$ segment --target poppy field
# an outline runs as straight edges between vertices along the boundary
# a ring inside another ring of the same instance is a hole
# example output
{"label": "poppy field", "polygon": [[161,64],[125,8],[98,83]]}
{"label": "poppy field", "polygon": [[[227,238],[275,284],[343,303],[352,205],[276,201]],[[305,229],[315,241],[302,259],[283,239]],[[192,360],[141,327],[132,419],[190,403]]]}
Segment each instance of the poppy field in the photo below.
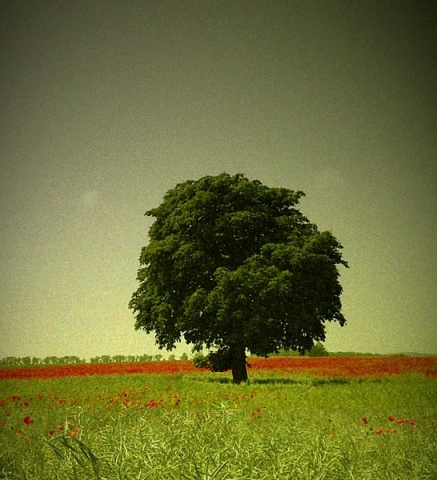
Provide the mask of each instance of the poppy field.
{"label": "poppy field", "polygon": [[216,374],[197,369],[188,361],[177,361],[0,368],[0,479],[200,479],[242,480],[275,479],[437,479],[437,357],[274,357],[267,359],[249,358],[249,384],[232,385],[229,373]]}

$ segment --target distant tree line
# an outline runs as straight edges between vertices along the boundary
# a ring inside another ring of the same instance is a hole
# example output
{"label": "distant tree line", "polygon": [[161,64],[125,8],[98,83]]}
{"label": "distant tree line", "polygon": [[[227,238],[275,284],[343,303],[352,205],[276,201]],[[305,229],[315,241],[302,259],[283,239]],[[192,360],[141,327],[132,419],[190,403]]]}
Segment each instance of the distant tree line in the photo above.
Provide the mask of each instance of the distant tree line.
{"label": "distant tree line", "polygon": [[[7,366],[26,366],[49,365],[68,365],[90,363],[111,363],[134,362],[161,361],[166,360],[161,354],[153,355],[144,354],[142,355],[119,355],[111,356],[107,355],[92,357],[88,361],[77,356],[66,356],[62,357],[52,356],[41,358],[27,356],[25,357],[18,357],[10,356],[0,359],[0,365]],[[185,353],[178,359],[183,360],[188,360],[188,355]],[[167,360],[171,361],[176,360],[176,355],[170,355]]]}
{"label": "distant tree line", "polygon": [[[329,354],[322,342],[317,342],[309,351],[305,352],[305,355],[308,356],[313,357],[317,357],[328,356]],[[300,356],[303,355],[299,352],[295,350],[279,350],[277,354],[272,354],[272,356]]]}
{"label": "distant tree line", "polygon": [[[147,354],[139,355],[118,355],[112,356],[106,355],[93,357],[88,360],[75,356],[66,356],[62,357],[52,356],[41,358],[27,356],[25,357],[17,357],[11,356],[0,359],[0,366],[65,365],[92,363],[112,363],[135,362],[162,361],[189,360],[188,353],[184,353],[178,358],[172,353],[166,360],[162,354],[151,355]],[[329,353],[321,342],[317,342],[310,351],[305,353],[306,356],[317,357],[332,355],[339,356],[365,356],[376,355],[372,353],[341,352]],[[220,355],[205,356],[201,353],[196,353],[192,359],[194,363],[197,367],[207,367],[214,363],[214,368],[222,369],[223,360]],[[287,350],[283,349],[268,356],[301,356],[302,354],[294,350]]]}
{"label": "distant tree line", "polygon": [[15,366],[21,366],[44,365],[52,365],[75,364],[86,363],[86,360],[80,358],[76,356],[65,356],[63,357],[51,356],[43,358],[32,357],[28,356],[24,357],[19,357],[10,356],[0,359],[0,365]]}

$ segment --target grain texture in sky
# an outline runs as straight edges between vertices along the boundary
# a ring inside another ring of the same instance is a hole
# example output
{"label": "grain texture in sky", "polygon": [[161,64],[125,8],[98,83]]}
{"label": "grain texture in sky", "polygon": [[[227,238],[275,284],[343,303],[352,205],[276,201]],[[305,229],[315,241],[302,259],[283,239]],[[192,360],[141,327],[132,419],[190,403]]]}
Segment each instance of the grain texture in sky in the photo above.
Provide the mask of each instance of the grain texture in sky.
{"label": "grain texture in sky", "polygon": [[[137,284],[135,279],[141,247],[146,244],[150,221],[143,212],[158,205],[166,191],[183,181],[226,172],[233,174],[240,172],[269,186],[305,191],[300,210],[323,230],[331,230],[343,245],[350,270],[342,269],[343,311],[349,323],[344,327],[328,325],[326,348],[333,351],[437,353],[437,17],[434,2],[380,1],[114,1],[42,1],[0,3],[0,209],[1,218],[0,281],[0,356],[77,355],[86,358],[98,355],[158,353],[153,337],[134,330],[134,316],[126,306]],[[183,346],[174,353],[191,350]]]}

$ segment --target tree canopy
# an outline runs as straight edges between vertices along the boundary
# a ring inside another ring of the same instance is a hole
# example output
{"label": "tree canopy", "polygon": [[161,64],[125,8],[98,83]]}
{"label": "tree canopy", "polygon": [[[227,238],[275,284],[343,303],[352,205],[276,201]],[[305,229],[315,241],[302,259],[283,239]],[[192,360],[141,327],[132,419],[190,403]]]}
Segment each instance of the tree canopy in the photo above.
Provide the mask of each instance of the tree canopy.
{"label": "tree canopy", "polygon": [[197,351],[205,347],[214,350],[229,360],[223,365],[232,369],[234,381],[238,383],[247,379],[246,364],[246,349],[254,354],[266,356],[281,349],[310,350],[315,341],[325,341],[325,321],[335,321],[345,325],[340,298],[342,290],[339,280],[338,264],[348,267],[341,254],[342,246],[330,231],[320,232],[296,207],[304,193],[283,188],[269,188],[257,180],[251,181],[241,174],[232,176],[225,173],[179,184],[165,194],[162,204],[145,214],[156,218],[149,231],[149,242],[141,251],[138,275],[139,286],[128,305],[136,315],[135,328],[155,333],[158,346],[171,350],[183,339]]}

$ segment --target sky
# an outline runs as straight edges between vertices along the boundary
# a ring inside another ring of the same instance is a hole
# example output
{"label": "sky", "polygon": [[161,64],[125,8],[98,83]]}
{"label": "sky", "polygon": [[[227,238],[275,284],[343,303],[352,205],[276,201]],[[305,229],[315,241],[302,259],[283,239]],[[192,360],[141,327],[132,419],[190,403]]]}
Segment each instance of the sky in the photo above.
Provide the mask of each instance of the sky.
{"label": "sky", "polygon": [[[140,248],[148,243],[147,233],[152,221],[143,212],[160,204],[165,193],[178,183],[210,175],[242,173],[267,185],[305,191],[299,209],[322,230],[331,230],[343,246],[349,270],[340,266],[343,310],[348,325],[328,324],[325,346],[329,351],[437,353],[437,17],[434,2],[309,0],[237,1],[204,0],[52,1],[0,2],[0,356],[79,356],[161,354],[152,336],[134,329],[134,315],[127,305],[137,286]],[[172,354],[191,353],[191,348],[181,344]]]}

